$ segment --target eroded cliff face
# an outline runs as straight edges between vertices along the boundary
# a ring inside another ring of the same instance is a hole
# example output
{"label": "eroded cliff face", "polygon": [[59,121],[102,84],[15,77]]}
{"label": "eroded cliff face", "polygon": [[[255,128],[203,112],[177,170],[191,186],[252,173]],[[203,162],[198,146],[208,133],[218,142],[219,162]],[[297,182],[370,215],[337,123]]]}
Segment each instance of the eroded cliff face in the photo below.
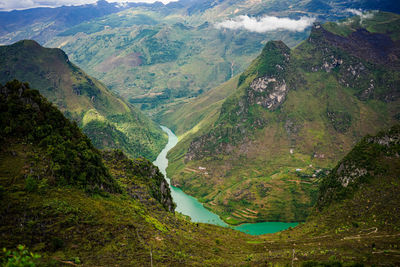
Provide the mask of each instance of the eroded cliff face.
{"label": "eroded cliff face", "polygon": [[262,105],[261,106],[270,110],[274,110],[281,105],[284,101],[288,92],[288,87],[285,81],[286,80],[278,81],[274,78],[262,77],[263,78],[258,78],[254,80],[250,86],[250,90],[248,90],[248,94],[251,105],[252,104]]}
{"label": "eroded cliff face", "polygon": [[[200,159],[205,156],[212,156],[216,154],[229,154],[234,150],[236,145],[243,144],[249,141],[251,136],[255,130],[264,128],[268,123],[262,114],[265,111],[273,111],[280,107],[284,102],[291,86],[286,81],[286,77],[290,62],[290,50],[282,41],[270,41],[266,45],[261,54],[249,69],[240,79],[238,87],[244,90],[244,94],[238,98],[231,101],[226,101],[222,106],[219,118],[215,125],[216,126],[212,131],[193,140],[185,156],[185,161]],[[261,107],[259,110],[255,105]]]}
{"label": "eroded cliff face", "polygon": [[[265,73],[262,77],[258,77],[254,79],[246,90],[248,103],[251,105],[257,104],[268,110],[275,110],[284,102],[290,86],[286,83],[285,79],[287,70],[290,63],[290,50],[286,45],[280,42],[271,42],[275,45],[274,53],[261,58],[264,62],[259,63],[267,65]],[[275,61],[270,59],[272,57],[280,57],[280,60]]]}

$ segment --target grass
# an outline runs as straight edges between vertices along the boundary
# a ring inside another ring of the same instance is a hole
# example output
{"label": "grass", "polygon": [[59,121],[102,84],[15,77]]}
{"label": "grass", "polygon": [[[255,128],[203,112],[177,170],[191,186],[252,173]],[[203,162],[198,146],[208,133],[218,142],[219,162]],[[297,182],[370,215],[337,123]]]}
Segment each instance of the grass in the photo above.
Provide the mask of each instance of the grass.
{"label": "grass", "polygon": [[[384,176],[379,176],[358,191],[352,197],[330,204],[320,213],[315,213],[299,226],[276,234],[270,234],[256,237],[226,228],[199,223],[192,223],[183,216],[165,211],[157,201],[148,196],[147,200],[135,199],[126,194],[89,195],[73,187],[50,187],[42,193],[32,193],[25,191],[24,177],[19,175],[27,161],[25,157],[36,149],[32,145],[13,144],[6,148],[2,144],[0,172],[0,184],[5,189],[0,201],[9,205],[1,205],[0,211],[3,217],[0,227],[3,237],[0,242],[3,247],[12,248],[19,243],[27,245],[30,250],[41,255],[40,264],[60,265],[69,262],[77,263],[77,258],[84,266],[117,264],[124,265],[144,265],[149,264],[151,252],[153,263],[162,266],[183,264],[193,266],[221,264],[226,265],[244,264],[281,266],[293,262],[299,265],[309,261],[324,263],[336,261],[342,264],[350,262],[368,265],[377,264],[394,264],[399,253],[397,204],[399,194],[398,187],[392,185],[398,183],[398,158],[384,159],[391,166]],[[114,177],[121,177],[127,165],[110,157],[106,161]],[[141,180],[137,173],[132,176],[126,173],[131,181],[139,185]],[[14,227],[16,219],[22,227]],[[9,151],[14,151],[18,156],[13,156]],[[9,169],[11,161],[15,167]],[[125,183],[124,179],[119,178],[121,183]]]}
{"label": "grass", "polygon": [[[306,41],[291,51],[291,59],[285,78],[290,89],[285,102],[274,112],[255,108],[246,110],[246,91],[250,83],[256,77],[257,64],[264,58],[258,57],[243,74],[181,106],[168,118],[173,118],[171,123],[181,136],[180,143],[169,152],[168,177],[172,177],[172,181],[187,193],[207,203],[212,202],[217,205],[206,205],[210,209],[220,215],[226,222],[234,224],[245,222],[268,220],[291,221],[295,220],[304,221],[316,200],[316,194],[319,180],[312,177],[319,170],[329,169],[352,148],[352,146],[366,134],[372,134],[397,122],[394,117],[398,112],[398,100],[391,102],[383,102],[378,93],[367,100],[359,98],[359,91],[368,86],[361,82],[368,78],[379,81],[383,73],[392,73],[388,67],[384,70],[331,45],[327,44],[328,54],[320,45]],[[340,79],[346,79],[346,69],[357,64],[363,64],[367,68],[362,79],[347,88]],[[319,66],[329,59],[331,55],[345,60],[340,69],[328,72],[324,70],[312,71],[310,66]],[[261,117],[265,120],[266,124],[255,131],[253,127],[249,130],[244,126]],[[254,209],[260,212],[256,218],[245,217],[239,212],[244,208]],[[393,21],[393,15],[379,13],[378,21]],[[377,83],[375,87],[385,88],[383,92],[390,94],[391,87],[382,79],[382,84]],[[192,153],[196,156],[191,160],[187,159],[189,149],[195,140],[197,142]],[[200,166],[207,168],[207,175],[190,171]],[[241,129],[240,138],[233,138],[234,134],[233,129]],[[211,99],[218,100],[225,95],[225,101],[207,103]],[[225,151],[221,143],[228,142],[230,149]],[[240,103],[245,103],[245,112],[239,110]],[[234,82],[242,79],[242,83],[236,88]],[[327,30],[335,31],[330,28],[333,24],[327,23]],[[365,20],[368,25],[374,25],[374,21]],[[193,116],[191,112],[198,112],[202,115]],[[230,139],[225,140],[225,133],[229,133]],[[375,69],[383,70],[380,74]],[[200,137],[205,139],[199,143]],[[303,169],[299,173],[294,170]]]}

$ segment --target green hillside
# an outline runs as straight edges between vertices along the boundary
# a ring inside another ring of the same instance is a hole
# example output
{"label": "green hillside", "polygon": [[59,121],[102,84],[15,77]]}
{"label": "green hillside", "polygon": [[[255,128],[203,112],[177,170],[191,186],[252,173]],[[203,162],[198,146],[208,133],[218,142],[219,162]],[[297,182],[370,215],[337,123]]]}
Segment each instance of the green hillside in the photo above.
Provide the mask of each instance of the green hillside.
{"label": "green hillside", "polygon": [[87,75],[75,65],[70,62],[67,56],[62,50],[45,48],[33,41],[25,40],[9,46],[0,46],[0,84],[14,79],[29,82],[33,88],[37,88],[68,117],[78,122],[78,124],[91,139],[97,148],[120,148],[132,157],[143,156],[153,160],[166,142],[166,138],[159,127],[130,105],[126,103],[109,91],[103,84]]}
{"label": "green hillside", "polygon": [[[240,76],[178,108],[170,118],[169,122],[181,137],[181,141],[169,154],[170,164],[167,170],[173,184],[204,202],[205,206],[216,212],[226,221],[233,224],[249,221],[304,221],[316,201],[319,182],[329,171],[339,159],[343,157],[362,136],[375,133],[379,130],[398,122],[400,112],[398,83],[400,82],[397,42],[400,17],[396,14],[377,12],[370,18],[362,21],[357,17],[337,23],[315,24],[308,39],[291,50],[284,43],[275,41],[267,43],[259,57]],[[215,96],[208,106],[206,96]],[[197,111],[203,112],[201,116],[193,116]]]}
{"label": "green hillside", "polygon": [[293,32],[281,30],[270,32],[260,33],[243,30],[216,29],[216,23],[243,15],[258,17],[266,15],[296,18],[303,16],[319,16],[324,20],[330,17],[341,18],[348,15],[340,8],[334,8],[334,12],[322,11],[318,13],[311,12],[299,1],[292,1],[290,10],[276,1],[228,1],[211,1],[171,3],[163,7],[140,7],[123,11],[77,25],[65,31],[46,43],[47,46],[61,48],[67,52],[71,59],[91,75],[105,83],[110,89],[157,118],[161,122],[178,106],[241,73],[260,52],[266,41],[276,39],[282,40],[292,47],[307,37],[308,32]]}
{"label": "green hillside", "polygon": [[[329,176],[322,180],[317,210],[304,224],[280,233],[261,236],[252,236],[233,230],[212,225],[191,222],[174,211],[170,192],[162,175],[151,163],[143,159],[130,160],[119,151],[99,152],[76,125],[67,119],[35,90],[29,89],[28,85],[15,81],[0,87],[0,217],[0,246],[6,249],[0,253],[0,261],[2,265],[18,260],[17,246],[21,244],[41,258],[30,259],[37,266],[108,266],[112,265],[131,266],[231,266],[235,265],[252,266],[344,266],[399,265],[399,217],[397,212],[399,200],[399,150],[400,130],[398,126],[374,136],[367,136],[337,165]],[[24,253],[25,262],[32,256]],[[351,173],[351,180],[342,180]]]}
{"label": "green hillside", "polygon": [[398,209],[400,190],[399,182],[400,172],[400,160],[398,156],[400,149],[400,126],[396,125],[390,129],[380,132],[374,136],[366,136],[335,166],[330,174],[321,180],[317,204],[311,215],[306,222],[291,230],[275,235],[266,236],[264,245],[268,247],[270,258],[283,258],[282,250],[291,255],[292,262],[297,263],[303,262],[303,266],[387,266],[399,264],[399,231],[400,219]]}

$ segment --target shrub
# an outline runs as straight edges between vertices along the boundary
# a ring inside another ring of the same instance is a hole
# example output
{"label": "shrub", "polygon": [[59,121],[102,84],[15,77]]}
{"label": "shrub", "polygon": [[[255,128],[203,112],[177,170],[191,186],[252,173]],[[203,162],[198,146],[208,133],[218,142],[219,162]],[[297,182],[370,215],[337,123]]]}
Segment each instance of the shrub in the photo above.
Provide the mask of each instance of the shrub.
{"label": "shrub", "polygon": [[28,176],[25,181],[25,190],[29,192],[36,192],[38,189],[38,182],[32,175],[28,175]]}
{"label": "shrub", "polygon": [[4,257],[1,262],[3,267],[32,267],[37,265],[35,264],[40,257],[40,255],[29,252],[24,245],[18,245],[16,250],[14,251],[8,250],[5,248],[3,249]]}

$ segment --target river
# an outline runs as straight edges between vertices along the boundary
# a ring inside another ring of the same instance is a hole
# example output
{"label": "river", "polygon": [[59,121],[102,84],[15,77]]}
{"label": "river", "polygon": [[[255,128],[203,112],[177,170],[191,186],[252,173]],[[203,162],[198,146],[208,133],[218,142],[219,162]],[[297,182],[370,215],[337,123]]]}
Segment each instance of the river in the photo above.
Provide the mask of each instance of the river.
{"label": "river", "polygon": [[[169,179],[166,174],[166,169],[168,165],[167,153],[178,143],[178,138],[170,129],[164,126],[161,126],[162,130],[167,133],[169,138],[166,146],[160,153],[157,158],[153,163],[157,166],[164,175],[170,186],[171,190],[171,194],[175,203],[177,204],[176,211],[188,216],[190,216],[192,221],[195,222],[209,223],[226,227],[231,227],[219,218],[220,217],[207,209],[195,198],[186,194],[180,189],[171,185]],[[271,222],[262,222],[260,223],[248,223],[237,226],[233,226],[232,228],[252,235],[258,235],[277,232],[297,225],[297,223]]]}

